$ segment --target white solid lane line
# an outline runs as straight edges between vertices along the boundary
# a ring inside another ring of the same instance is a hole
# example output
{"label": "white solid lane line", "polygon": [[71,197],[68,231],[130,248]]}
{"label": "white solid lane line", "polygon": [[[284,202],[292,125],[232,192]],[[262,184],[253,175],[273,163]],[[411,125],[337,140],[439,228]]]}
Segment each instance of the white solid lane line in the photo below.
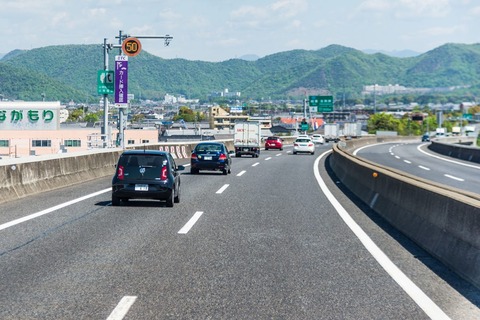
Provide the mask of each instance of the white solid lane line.
{"label": "white solid lane line", "polygon": [[189,231],[199,219],[203,214],[203,212],[201,211],[197,211],[192,217],[178,232],[178,234],[185,234],[189,232]]}
{"label": "white solid lane line", "polygon": [[246,173],[246,171],[244,170],[239,173],[236,175],[239,177]]}
{"label": "white solid lane line", "polygon": [[353,219],[340,203],[333,195],[321,177],[318,168],[320,160],[332,150],[329,150],[320,155],[315,161],[313,170],[317,181],[322,191],[334,207],[339,215],[356,236],[375,259],[392,278],[415,302],[431,319],[450,319],[420,288],[416,286],[414,282],[407,277],[370,238]]}
{"label": "white solid lane line", "polygon": [[480,166],[473,164],[465,163],[458,161],[435,155],[427,152],[421,149],[422,146],[426,144],[422,144],[418,146],[417,145],[417,150],[422,153],[428,156],[435,158],[452,163],[468,167],[476,169],[480,169]]}
{"label": "white solid lane line", "polygon": [[111,187],[98,191],[94,193],[66,202],[58,205],[27,216],[0,225],[0,230],[2,230],[24,222],[44,215],[60,209],[82,201],[96,196],[107,192],[111,192]]}
{"label": "white solid lane line", "polygon": [[107,319],[108,320],[119,320],[123,319],[137,298],[136,296],[126,296],[121,299],[121,300],[116,307],[112,312]]}
{"label": "white solid lane line", "polygon": [[226,184],[220,188],[216,193],[216,194],[220,194],[222,193],[228,188],[229,184]]}
{"label": "white solid lane line", "polygon": [[444,174],[444,176],[457,181],[463,181],[461,182],[466,181],[462,178],[456,177],[448,174]]}

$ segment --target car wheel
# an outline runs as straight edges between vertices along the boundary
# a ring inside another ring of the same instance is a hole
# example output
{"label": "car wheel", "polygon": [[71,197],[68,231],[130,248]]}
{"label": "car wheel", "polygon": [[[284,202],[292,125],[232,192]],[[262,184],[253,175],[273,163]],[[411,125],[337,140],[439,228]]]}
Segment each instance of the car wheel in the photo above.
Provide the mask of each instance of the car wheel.
{"label": "car wheel", "polygon": [[237,157],[241,157],[240,153],[236,153],[235,156]]}
{"label": "car wheel", "polygon": [[284,150],[282,149],[284,148],[280,148],[280,151]]}
{"label": "car wheel", "polygon": [[267,151],[270,149],[266,148],[264,149]]}
{"label": "car wheel", "polygon": [[231,168],[228,169],[228,174],[231,174]]}
{"label": "car wheel", "polygon": [[166,201],[166,206],[169,207],[173,207],[174,205],[174,191],[173,189]]}
{"label": "car wheel", "polygon": [[311,155],[314,155],[315,153],[316,152],[311,152]]}
{"label": "car wheel", "polygon": [[223,169],[222,171],[223,175],[227,175],[228,173],[227,169]]}
{"label": "car wheel", "polygon": [[199,172],[199,170],[197,169],[191,168],[190,173],[193,174],[198,174]]}
{"label": "car wheel", "polygon": [[179,203],[180,201],[180,184],[177,189],[177,191],[174,198],[174,203]]}
{"label": "car wheel", "polygon": [[112,195],[112,200],[111,205],[114,206],[119,206],[120,204],[120,198],[117,197]]}
{"label": "car wheel", "polygon": [[294,151],[293,154],[294,155],[296,155],[298,153]]}

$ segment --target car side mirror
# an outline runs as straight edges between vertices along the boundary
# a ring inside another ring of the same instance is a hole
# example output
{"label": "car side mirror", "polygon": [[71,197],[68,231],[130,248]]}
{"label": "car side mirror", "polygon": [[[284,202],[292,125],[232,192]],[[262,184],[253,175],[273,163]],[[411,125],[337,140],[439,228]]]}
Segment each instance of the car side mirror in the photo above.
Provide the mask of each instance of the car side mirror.
{"label": "car side mirror", "polygon": [[185,170],[185,166],[183,165],[178,165],[177,167],[177,171],[181,171]]}

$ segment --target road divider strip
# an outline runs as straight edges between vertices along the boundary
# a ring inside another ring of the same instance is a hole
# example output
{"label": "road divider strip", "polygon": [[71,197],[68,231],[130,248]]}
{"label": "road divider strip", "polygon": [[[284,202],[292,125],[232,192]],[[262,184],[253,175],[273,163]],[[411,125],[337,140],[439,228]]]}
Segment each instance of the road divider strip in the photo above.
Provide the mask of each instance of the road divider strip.
{"label": "road divider strip", "polygon": [[195,224],[203,214],[203,212],[201,211],[197,211],[192,217],[178,232],[178,234],[187,234],[190,230]]}
{"label": "road divider strip", "polygon": [[116,307],[112,312],[107,319],[108,320],[119,320],[123,319],[128,312],[132,305],[133,305],[137,298],[136,296],[124,296],[120,301]]}

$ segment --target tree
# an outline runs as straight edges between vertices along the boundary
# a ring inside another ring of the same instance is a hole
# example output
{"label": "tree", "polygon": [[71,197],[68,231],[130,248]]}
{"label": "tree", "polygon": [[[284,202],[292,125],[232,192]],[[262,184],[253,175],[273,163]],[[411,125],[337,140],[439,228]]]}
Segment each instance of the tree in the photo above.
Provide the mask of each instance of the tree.
{"label": "tree", "polygon": [[394,118],[393,115],[385,113],[376,113],[370,117],[367,124],[368,132],[373,134],[377,131],[398,131],[399,126],[400,122],[399,120]]}

